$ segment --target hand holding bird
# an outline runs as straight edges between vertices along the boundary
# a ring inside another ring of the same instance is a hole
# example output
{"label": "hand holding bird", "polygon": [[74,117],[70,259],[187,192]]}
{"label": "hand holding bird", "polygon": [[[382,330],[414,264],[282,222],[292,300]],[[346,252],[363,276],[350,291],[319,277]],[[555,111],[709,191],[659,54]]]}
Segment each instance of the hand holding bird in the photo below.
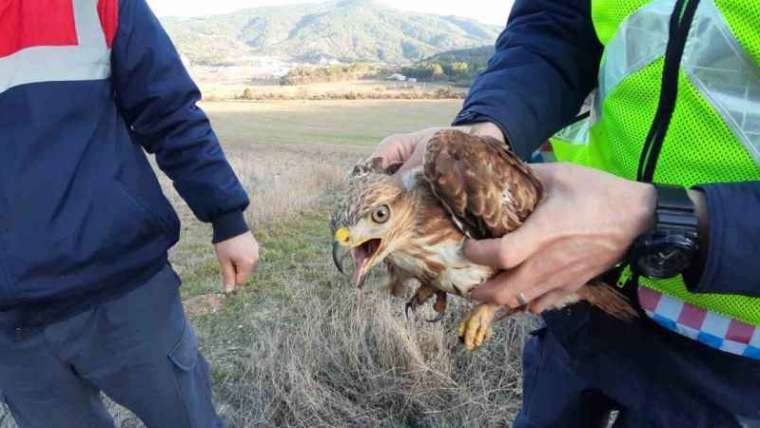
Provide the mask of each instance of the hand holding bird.
{"label": "hand holding bird", "polygon": [[528,301],[528,310],[537,314],[556,306],[579,290],[583,286],[610,269],[621,260],[634,240],[652,226],[656,201],[655,188],[648,184],[629,181],[604,172],[569,164],[540,164],[531,168],[544,185],[545,193],[542,203],[521,227],[499,239],[467,242],[464,253],[474,262],[494,267],[502,272],[473,291],[471,295],[474,299],[515,308],[523,305],[518,296]]}
{"label": "hand holding bird", "polygon": [[439,132],[454,130],[467,134],[475,136],[492,138],[506,145],[506,140],[500,128],[491,122],[482,122],[468,125],[464,125],[448,128],[434,127],[410,133],[392,135],[384,139],[376,148],[370,159],[380,159],[381,167],[386,168],[397,166],[399,172],[413,169],[418,167],[422,167],[428,142]]}
{"label": "hand holding bird", "polygon": [[[368,272],[383,262],[389,269],[391,290],[402,290],[410,280],[417,280],[421,285],[407,307],[415,308],[436,295],[435,309],[441,314],[445,311],[447,294],[469,297],[471,291],[491,278],[499,277],[501,267],[475,263],[464,256],[464,246],[467,239],[497,239],[514,232],[527,220],[542,199],[543,186],[531,169],[510,152],[503,142],[491,137],[481,137],[454,130],[443,130],[435,133],[425,145],[422,168],[413,168],[394,175],[384,167],[382,160],[374,159],[357,166],[347,180],[347,187],[332,216],[331,224],[335,239],[333,255],[337,266],[342,270],[342,261],[349,253],[354,262],[354,283],[361,287]],[[555,308],[584,299],[622,319],[635,316],[635,312],[620,294],[611,288],[597,283],[582,285],[574,292],[557,301]],[[511,313],[516,309],[498,301],[478,305],[460,326],[459,333],[468,349],[476,349],[490,334],[491,324],[500,310]],[[516,295],[522,298],[521,307],[528,303],[523,290]]]}

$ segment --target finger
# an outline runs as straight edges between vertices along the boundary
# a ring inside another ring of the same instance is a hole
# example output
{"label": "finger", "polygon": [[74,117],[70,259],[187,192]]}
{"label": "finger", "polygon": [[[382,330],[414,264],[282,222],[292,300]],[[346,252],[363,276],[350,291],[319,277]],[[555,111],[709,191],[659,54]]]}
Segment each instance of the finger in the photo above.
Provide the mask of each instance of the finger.
{"label": "finger", "polygon": [[548,234],[544,232],[538,221],[533,221],[528,220],[523,226],[499,239],[494,239],[477,241],[469,240],[465,243],[464,252],[465,256],[474,263],[494,267],[498,269],[513,269],[521,264],[539,250]]}
{"label": "finger", "polygon": [[464,256],[474,263],[481,265],[494,267],[505,270],[506,258],[503,258],[502,239],[487,239],[479,241],[471,240],[466,241],[464,248]]}
{"label": "finger", "polygon": [[566,272],[571,272],[571,278],[575,277],[575,280],[569,278],[562,281],[563,285],[532,301],[529,306],[529,310],[537,315],[547,310],[560,309],[582,299],[578,291],[580,288],[589,283],[596,275],[589,275],[589,274],[578,276],[572,275],[572,269],[567,269]]}
{"label": "finger", "polygon": [[531,302],[528,306],[528,310],[532,313],[537,315],[542,313],[547,310],[557,308],[561,306],[561,302],[568,298],[568,294],[572,294],[563,289],[559,290],[553,290],[538,298]]}
{"label": "finger", "polygon": [[234,291],[236,282],[236,274],[234,266],[231,261],[227,260],[221,262],[223,278],[223,290],[225,294],[230,293]]}
{"label": "finger", "polygon": [[426,144],[417,144],[413,153],[406,160],[402,166],[398,169],[397,174],[413,169],[422,165],[424,161],[424,157],[426,150]]}
{"label": "finger", "polygon": [[411,154],[413,150],[413,143],[409,135],[393,135],[384,139],[376,148],[371,157],[381,159],[383,168],[387,168],[392,165],[404,162]]}
{"label": "finger", "polygon": [[386,138],[378,145],[371,157],[376,157],[381,158],[383,168],[387,168],[392,165],[397,164],[402,164],[411,158],[414,153],[417,146],[420,142],[430,138],[435,133],[444,128],[428,128],[412,133],[392,135]]}
{"label": "finger", "polygon": [[[514,271],[514,277],[510,278],[512,295],[504,298],[517,300],[521,293],[529,303],[528,307],[545,297],[558,291],[559,300],[566,299],[590,278],[584,272],[584,266],[577,264],[568,265],[556,270],[548,270],[546,262],[537,261],[522,266]],[[543,303],[548,305],[560,303],[560,301],[549,297],[549,301]],[[541,308],[538,312],[543,312],[547,308]]]}
{"label": "finger", "polygon": [[235,264],[236,270],[235,285],[242,285],[246,284],[253,270],[254,266],[253,262],[240,262]]}
{"label": "finger", "polygon": [[523,301],[532,302],[543,295],[564,285],[561,275],[553,275],[546,279],[540,263],[537,268],[534,263],[528,263],[520,266],[511,271],[501,273],[477,288],[471,293],[472,297],[478,300],[509,307],[515,309],[523,306]]}
{"label": "finger", "polygon": [[381,159],[383,168],[387,168],[392,165],[406,162],[413,154],[418,142],[423,138],[416,133],[409,134],[400,134],[391,136],[386,138],[378,145],[372,157],[377,157]]}
{"label": "finger", "polygon": [[501,297],[504,293],[503,289],[508,288],[509,276],[510,276],[508,272],[501,272],[470,292],[470,296],[474,299],[483,302],[499,304],[503,304],[505,303],[500,303]]}

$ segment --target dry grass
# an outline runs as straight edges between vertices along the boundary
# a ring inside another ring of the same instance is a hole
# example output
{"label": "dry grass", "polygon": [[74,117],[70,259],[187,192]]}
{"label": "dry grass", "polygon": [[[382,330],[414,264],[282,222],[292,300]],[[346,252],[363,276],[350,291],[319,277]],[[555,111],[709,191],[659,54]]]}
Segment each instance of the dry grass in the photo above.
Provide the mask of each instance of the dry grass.
{"label": "dry grass", "polygon": [[[253,191],[255,208],[250,219],[256,225],[265,252],[254,286],[226,304],[221,313],[196,318],[205,352],[215,368],[216,397],[222,414],[232,427],[276,426],[473,427],[503,426],[509,422],[520,404],[520,350],[531,320],[515,319],[501,324],[487,349],[471,354],[460,348],[454,327],[469,306],[455,304],[442,325],[406,321],[402,312],[403,300],[390,298],[385,290],[356,291],[336,273],[329,256],[330,238],[326,220],[332,192],[349,166],[366,155],[383,136],[445,122],[457,107],[457,103],[335,103],[329,104],[290,103],[250,105],[232,103],[207,105],[241,178]],[[241,135],[264,135],[281,127],[253,129],[255,118],[265,116],[269,125],[287,121],[288,133],[267,140],[272,143],[252,145],[240,141]]]}
{"label": "dry grass", "polygon": [[[470,354],[464,351],[455,337],[455,326],[468,306],[456,302],[442,324],[431,325],[421,321],[407,322],[402,312],[403,300],[391,298],[384,289],[355,290],[334,270],[329,257],[330,239],[326,220],[333,191],[349,166],[370,152],[374,144],[386,135],[444,123],[456,114],[457,102],[322,102],[316,103],[212,103],[206,105],[229,158],[254,200],[248,217],[262,246],[262,261],[252,283],[234,296],[220,300],[215,293],[220,289],[218,269],[210,244],[210,227],[198,223],[164,178],[162,183],[183,220],[182,239],[170,257],[184,282],[183,294],[192,307],[192,316],[204,355],[211,361],[217,407],[230,427],[485,427],[506,425],[518,407],[520,386],[520,349],[531,320],[517,319],[502,323],[485,349]],[[140,427],[139,421],[126,410],[112,406],[119,427]],[[370,283],[379,284],[377,276]],[[424,312],[419,317],[433,316]]]}
{"label": "dry grass", "polygon": [[[277,92],[267,92],[255,91],[251,88],[246,88],[243,93],[235,98],[241,100],[256,101],[279,100],[305,100],[314,101],[337,100],[418,100],[422,99],[431,100],[465,99],[466,91],[452,87],[442,87],[434,90],[423,90],[413,89],[406,91],[387,91],[382,88],[378,88],[372,91],[355,91],[320,93],[312,93],[308,91],[300,91],[294,94],[285,94]],[[219,100],[214,97],[207,97],[206,100]]]}
{"label": "dry grass", "polygon": [[218,347],[207,348],[206,353],[217,365],[217,398],[222,412],[231,426],[244,427],[267,426],[327,427],[331,426],[374,427],[424,426],[433,427],[481,427],[504,426],[515,413],[519,399],[520,351],[526,323],[516,320],[500,327],[490,347],[473,355],[464,351],[453,333],[458,316],[449,316],[442,325],[430,326],[423,321],[407,322],[402,313],[402,301],[390,299],[379,291],[358,293],[346,286],[326,291],[313,284],[294,281],[291,297],[296,304],[281,309],[276,307],[265,313],[250,314],[238,320],[245,329],[256,328],[249,342],[232,355],[219,351]]}
{"label": "dry grass", "polygon": [[426,99],[463,98],[466,91],[460,88],[455,88],[443,83],[419,82],[414,83],[377,80],[361,80],[290,85],[280,85],[275,82],[257,84],[248,82],[207,79],[200,82],[205,100],[229,100],[241,98],[252,100],[294,100],[363,99]]}

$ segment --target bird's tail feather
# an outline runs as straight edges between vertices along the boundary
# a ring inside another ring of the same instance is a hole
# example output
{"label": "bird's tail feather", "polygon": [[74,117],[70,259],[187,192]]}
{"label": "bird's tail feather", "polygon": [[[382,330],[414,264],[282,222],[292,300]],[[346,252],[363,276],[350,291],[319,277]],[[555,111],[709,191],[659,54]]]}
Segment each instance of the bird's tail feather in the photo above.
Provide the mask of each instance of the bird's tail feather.
{"label": "bird's tail feather", "polygon": [[591,305],[595,306],[614,317],[626,321],[633,320],[639,316],[637,311],[625,296],[612,286],[599,282],[586,285],[577,292],[582,300],[588,301]]}

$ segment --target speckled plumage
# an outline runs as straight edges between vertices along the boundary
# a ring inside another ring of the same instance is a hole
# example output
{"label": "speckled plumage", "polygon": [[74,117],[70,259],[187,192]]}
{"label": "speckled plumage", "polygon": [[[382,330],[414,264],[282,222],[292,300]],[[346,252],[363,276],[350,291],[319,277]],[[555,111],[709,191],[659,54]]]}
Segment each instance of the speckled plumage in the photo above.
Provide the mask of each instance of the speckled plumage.
{"label": "speckled plumage", "polygon": [[472,286],[479,284],[493,273],[490,268],[475,265],[463,258],[461,249],[465,236],[453,221],[450,215],[435,196],[428,181],[424,178],[422,170],[409,171],[399,176],[389,175],[375,165],[375,161],[369,161],[355,167],[347,179],[347,185],[341,194],[331,219],[333,233],[340,227],[355,225],[380,203],[387,203],[392,207],[394,227],[389,227],[382,239],[391,248],[384,260],[390,267],[391,283],[402,283],[409,279],[415,279],[438,290],[459,294],[468,292]]}
{"label": "speckled plumage", "polygon": [[[346,181],[346,188],[334,210],[331,222],[333,232],[343,229],[350,238],[341,244],[354,250],[370,240],[378,244],[371,255],[370,268],[384,260],[390,275],[390,289],[400,295],[409,279],[416,279],[422,284],[409,305],[416,307],[433,295],[437,296],[436,310],[445,308],[446,293],[464,296],[496,273],[492,268],[475,264],[464,258],[462,248],[467,237],[478,239],[501,237],[521,226],[541,201],[543,189],[541,183],[527,166],[497,140],[469,135],[458,131],[450,130],[437,133],[428,144],[422,168],[397,174],[382,169],[378,158],[356,166]],[[460,327],[460,335],[480,338],[470,340],[478,346],[489,334],[482,328],[490,326],[498,307],[482,304],[468,320],[478,320],[473,325]],[[585,286],[577,295],[568,297],[563,304],[585,299],[605,309],[618,310],[622,298],[608,290],[597,294],[592,286]],[[381,224],[373,220],[373,211],[384,206],[388,208],[389,218]],[[466,331],[475,328],[476,333]]]}

